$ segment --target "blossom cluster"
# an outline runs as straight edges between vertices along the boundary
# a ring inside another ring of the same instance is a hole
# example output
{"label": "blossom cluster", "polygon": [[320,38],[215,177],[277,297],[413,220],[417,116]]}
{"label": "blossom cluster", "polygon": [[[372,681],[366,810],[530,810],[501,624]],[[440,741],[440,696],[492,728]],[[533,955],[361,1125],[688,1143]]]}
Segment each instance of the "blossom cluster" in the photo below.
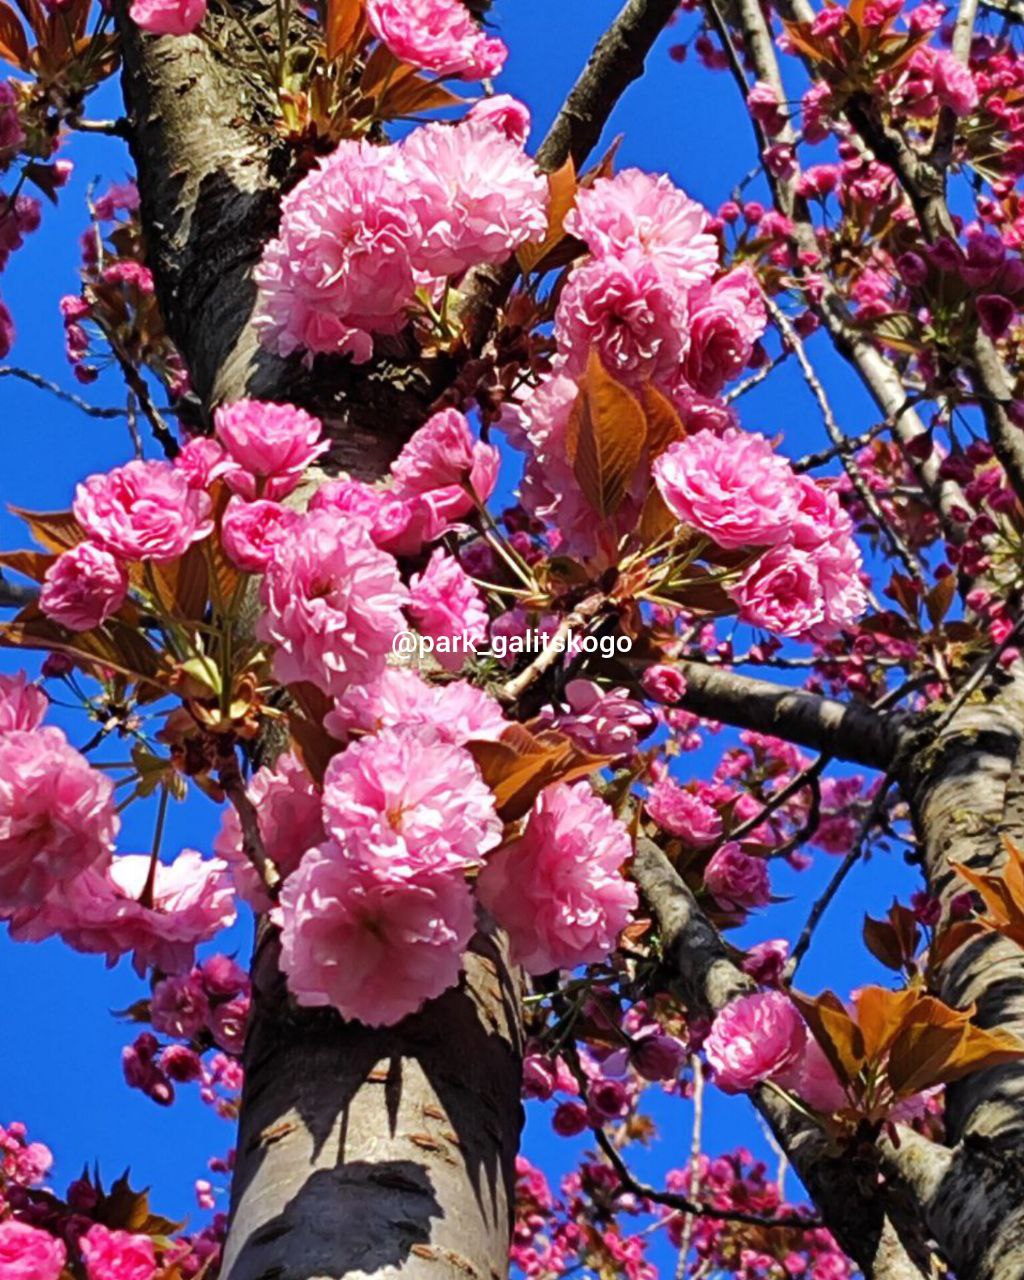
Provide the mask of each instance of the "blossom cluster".
{"label": "blossom cluster", "polygon": [[457,125],[429,124],[414,130],[402,143],[379,146],[345,140],[284,198],[279,235],[268,243],[256,274],[259,291],[255,323],[264,343],[282,355],[329,353],[348,354],[357,364],[372,358],[375,335],[395,334],[405,326],[415,305],[424,310],[444,297],[447,279],[461,277],[470,267],[502,263],[526,242],[542,237],[547,227],[548,184],[522,149],[522,136],[508,136],[505,115],[472,112]]}

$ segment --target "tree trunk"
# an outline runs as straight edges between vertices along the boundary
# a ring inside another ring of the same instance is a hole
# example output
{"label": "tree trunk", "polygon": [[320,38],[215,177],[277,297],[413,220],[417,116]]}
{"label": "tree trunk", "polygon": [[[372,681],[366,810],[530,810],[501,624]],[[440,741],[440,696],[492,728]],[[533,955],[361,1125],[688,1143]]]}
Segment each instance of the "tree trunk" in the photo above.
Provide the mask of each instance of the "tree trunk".
{"label": "tree trunk", "polygon": [[506,1275],[521,1113],[519,994],[497,939],[479,934],[467,959],[464,982],[394,1028],[374,1030],[343,1022],[334,1012],[300,1010],[288,1001],[277,966],[276,931],[261,923],[254,970],[254,1015],[245,1051],[245,1079],[231,1210],[231,1225],[222,1274],[226,1280],[302,1280],[378,1274],[400,1268],[404,1277],[488,1280]]}
{"label": "tree trunk", "polygon": [[[522,1121],[519,995],[499,937],[476,935],[461,984],[394,1028],[370,1030],[327,1011],[300,1010],[288,999],[278,967],[276,929],[260,920],[253,969],[254,1004],[245,1054],[245,1079],[224,1280],[310,1280],[402,1270],[403,1275],[487,1280],[507,1274],[516,1155]],[[321,363],[312,371],[261,352],[250,324],[254,295],[251,274],[265,241],[275,230],[283,169],[279,158],[247,128],[246,117],[259,109],[250,84],[197,38],[153,39],[123,20],[125,90],[148,250],[166,323],[190,370],[200,423],[217,403],[247,396],[297,402],[322,417],[333,442],[329,465],[371,480],[383,474],[405,438],[425,419],[445,369],[431,373],[392,362],[355,370],[346,362]]]}

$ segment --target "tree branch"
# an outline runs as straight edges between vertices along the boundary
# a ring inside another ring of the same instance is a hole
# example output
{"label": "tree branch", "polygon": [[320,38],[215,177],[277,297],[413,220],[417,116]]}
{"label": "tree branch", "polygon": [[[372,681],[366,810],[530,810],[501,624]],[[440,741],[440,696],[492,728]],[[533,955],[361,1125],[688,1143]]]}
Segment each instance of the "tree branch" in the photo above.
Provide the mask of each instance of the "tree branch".
{"label": "tree branch", "polygon": [[847,703],[703,663],[684,661],[679,665],[689,687],[678,705],[700,716],[787,739],[788,741],[841,759],[884,771],[893,763],[908,727],[908,720],[895,714],[880,715],[866,705]]}

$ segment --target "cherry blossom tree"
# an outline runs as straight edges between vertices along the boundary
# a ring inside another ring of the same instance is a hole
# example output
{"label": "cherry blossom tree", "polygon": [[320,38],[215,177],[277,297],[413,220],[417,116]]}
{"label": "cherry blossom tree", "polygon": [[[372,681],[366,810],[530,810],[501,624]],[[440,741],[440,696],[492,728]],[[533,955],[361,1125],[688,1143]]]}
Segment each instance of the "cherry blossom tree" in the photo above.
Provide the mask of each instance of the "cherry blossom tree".
{"label": "cherry blossom tree", "polygon": [[[481,0],[25,0],[0,4],[0,269],[62,195],[79,131],[126,139],[138,177],[91,195],[78,290],[61,303],[68,360],[85,388],[108,366],[123,378],[129,437],[123,464],[82,478],[65,512],[23,512],[26,546],[2,552],[3,644],[40,655],[39,676],[0,676],[0,920],[18,943],[51,938],[139,973],[124,1080],[163,1106],[189,1088],[238,1128],[233,1150],[211,1166],[231,1178],[230,1209],[199,1183],[207,1226],[184,1228],[157,1213],[127,1179],[50,1184],[50,1151],[17,1121],[0,1130],[0,1280],[253,1280],[382,1275],[649,1280],[655,1242],[669,1241],[681,1277],[1017,1280],[1024,1272],[1024,805],[1024,666],[1019,615],[1024,537],[1023,214],[1024,62],[1014,10],[981,3],[889,0],[626,0],[538,144],[527,105],[500,90],[508,48]],[[670,56],[732,79],[751,125],[750,167],[715,210],[597,146],[613,108],[652,57]],[[701,1120],[712,1089],[758,1117],[804,1188],[794,1200],[748,1150],[721,1151]],[[838,924],[834,902],[858,862],[903,857],[918,882],[885,916]],[[889,979],[853,990],[806,991],[799,968],[824,929],[875,958]],[[835,865],[794,935],[750,943],[746,921],[772,922],[779,874]],[[749,420],[746,396],[785,365],[807,394],[792,410],[821,445],[798,457],[787,424]],[[693,1119],[693,1140],[656,1184],[637,1172],[656,1097]],[[524,1098],[583,1154],[558,1186],[519,1147]],[[167,806],[189,795],[222,811],[212,849],[164,849]],[[853,435],[836,407],[841,362],[871,396],[875,420]],[[120,817],[127,803],[154,806],[153,849],[124,848]],[[217,947],[240,911],[256,921],[250,972]],[[18,299],[0,305],[0,359],[17,359]],[[124,114],[92,119],[91,95],[119,76]],[[82,742],[46,720],[57,698],[82,709]],[[0,372],[117,416],[11,362]]]}

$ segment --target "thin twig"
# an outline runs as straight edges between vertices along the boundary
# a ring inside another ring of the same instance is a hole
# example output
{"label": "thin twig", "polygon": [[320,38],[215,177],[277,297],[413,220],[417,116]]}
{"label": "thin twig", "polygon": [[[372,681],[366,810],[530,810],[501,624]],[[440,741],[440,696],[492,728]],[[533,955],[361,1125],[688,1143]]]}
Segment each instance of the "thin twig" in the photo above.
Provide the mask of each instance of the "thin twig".
{"label": "thin twig", "polygon": [[578,631],[583,631],[605,603],[605,596],[599,592],[582,601],[579,605],[563,618],[538,655],[524,670],[504,684],[496,693],[497,699],[506,705],[514,704],[525,691],[554,666],[570,650],[572,637]]}
{"label": "thin twig", "polygon": [[267,855],[260,830],[257,811],[246,790],[233,746],[218,758],[218,780],[238,816],[241,829],[243,852],[258,872],[265,887],[272,898],[276,898],[281,884],[281,877],[275,865]]}
{"label": "thin twig", "polygon": [[787,981],[791,982],[799,965],[809,949],[819,923],[847,877],[864,853],[869,835],[881,816],[889,792],[895,780],[894,772],[890,771],[884,777],[854,843],[823,892],[813,905],[806,923],[786,965],[784,973]]}
{"label": "thin twig", "polygon": [[[772,298],[765,294],[765,304],[784,341],[793,350],[805,381],[816,401],[828,436],[834,447],[840,448],[849,439],[838,424],[823,385],[810,361],[804,345],[791,320]],[[919,562],[886,515],[851,453],[843,449],[839,454],[842,465],[855,491],[885,536],[893,552],[900,560],[911,577],[924,592],[925,586]]]}
{"label": "thin twig", "polygon": [[[688,1169],[688,1197],[695,1202],[700,1188],[700,1158],[702,1147],[704,1083],[703,1066],[698,1054],[691,1055],[693,1120]],[[695,1215],[687,1213],[684,1218],[675,1272],[676,1280],[683,1280],[688,1256],[697,1219]]]}
{"label": "thin twig", "polygon": [[135,395],[138,405],[149,424],[154,437],[160,445],[166,457],[173,460],[179,452],[179,445],[173,432],[154,403],[148,386],[140,371],[122,349],[117,341],[111,338],[110,345],[129,390]]}
{"label": "thin twig", "polygon": [[60,387],[57,383],[31,371],[14,366],[2,365],[0,369],[0,377],[15,377],[51,394],[63,401],[70,404],[90,416],[103,419],[113,419],[126,417],[126,412],[123,408],[94,406],[82,398]]}

